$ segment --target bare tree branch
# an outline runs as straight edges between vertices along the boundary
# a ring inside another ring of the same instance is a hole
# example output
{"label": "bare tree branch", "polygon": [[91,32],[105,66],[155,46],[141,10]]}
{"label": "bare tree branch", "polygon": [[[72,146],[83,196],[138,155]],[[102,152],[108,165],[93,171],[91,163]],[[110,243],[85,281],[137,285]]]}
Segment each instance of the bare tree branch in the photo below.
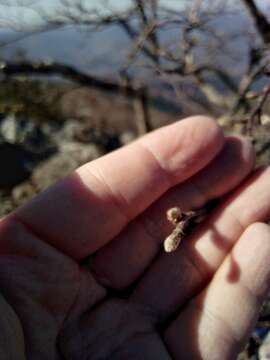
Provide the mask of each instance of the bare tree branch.
{"label": "bare tree branch", "polygon": [[261,37],[265,43],[269,43],[270,41],[270,24],[267,19],[259,10],[257,6],[254,1],[255,0],[242,0],[248,9],[255,23],[257,29]]}
{"label": "bare tree branch", "polygon": [[81,72],[71,66],[57,63],[51,63],[53,64],[42,62],[38,63],[24,62],[17,63],[11,62],[2,62],[0,65],[0,72],[4,75],[8,76],[23,75],[59,75],[85,86],[94,87],[101,90],[119,93],[122,93],[130,97],[141,97],[141,89],[137,88],[137,89],[129,84],[125,83],[118,83],[100,79],[87,74]]}
{"label": "bare tree branch", "polygon": [[[249,94],[253,84],[264,77],[265,64],[269,61],[269,52],[267,52],[267,45],[254,48],[256,42],[247,29],[234,30],[221,28],[215,24],[220,17],[236,15],[231,7],[227,8],[225,0],[213,1],[210,9],[203,0],[196,0],[187,4],[186,9],[168,8],[157,0],[133,0],[131,7],[120,10],[108,9],[104,12],[92,9],[87,9],[86,3],[81,0],[59,0],[60,7],[53,13],[46,7],[36,5],[32,7],[42,20],[45,28],[56,28],[67,25],[81,25],[89,31],[97,31],[117,25],[130,38],[130,44],[126,58],[120,66],[119,74],[122,81],[97,78],[83,73],[73,67],[57,63],[50,64],[44,63],[35,64],[30,62],[16,64],[11,62],[3,64],[2,73],[8,76],[19,74],[42,75],[59,75],[83,85],[96,87],[108,91],[125,94],[136,101],[132,101],[137,112],[137,118],[141,118],[139,109],[146,109],[147,104],[145,91],[158,81],[160,85],[182,96],[182,100],[188,96],[181,86],[188,82],[195,88],[196,94],[193,99],[191,90],[189,94],[191,102],[198,101],[198,97],[203,100],[207,111],[212,108],[217,109],[216,104],[223,111],[232,114],[250,111],[249,102]],[[266,43],[270,38],[270,27],[264,15],[260,13],[253,0],[243,0],[255,20],[258,30],[258,34],[253,31],[253,36],[261,35]],[[241,42],[244,39],[251,50],[247,53],[247,65],[242,67],[239,74],[234,75],[232,71],[234,65],[243,60],[242,53],[237,54],[231,44],[235,41]],[[149,128],[150,121],[144,110],[144,125],[145,129]],[[15,0],[22,7],[30,0]],[[226,67],[228,60],[234,64]],[[135,85],[134,78],[139,83],[139,87]],[[167,31],[171,31],[170,36],[165,36]]]}

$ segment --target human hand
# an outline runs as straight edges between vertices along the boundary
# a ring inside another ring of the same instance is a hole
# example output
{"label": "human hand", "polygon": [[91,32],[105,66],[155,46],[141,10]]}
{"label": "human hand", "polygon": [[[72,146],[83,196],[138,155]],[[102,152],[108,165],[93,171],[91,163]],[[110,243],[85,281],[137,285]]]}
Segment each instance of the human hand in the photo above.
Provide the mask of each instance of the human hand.
{"label": "human hand", "polygon": [[[257,222],[266,220],[270,212],[270,169],[257,171],[243,184],[238,186],[252,170],[254,159],[252,147],[247,141],[238,137],[225,137],[213,121],[202,116],[188,119],[154,132],[129,145],[84,166],[5,218],[0,223],[0,332],[0,359],[222,359],[233,359],[247,339],[256,319],[261,304],[269,288],[270,274],[270,232],[268,226]],[[179,205],[184,211],[201,207],[211,199],[218,198],[230,192],[211,216],[183,241],[174,253],[168,254],[159,252],[164,239],[172,229],[166,218],[166,209]],[[90,266],[81,260],[94,253]]]}

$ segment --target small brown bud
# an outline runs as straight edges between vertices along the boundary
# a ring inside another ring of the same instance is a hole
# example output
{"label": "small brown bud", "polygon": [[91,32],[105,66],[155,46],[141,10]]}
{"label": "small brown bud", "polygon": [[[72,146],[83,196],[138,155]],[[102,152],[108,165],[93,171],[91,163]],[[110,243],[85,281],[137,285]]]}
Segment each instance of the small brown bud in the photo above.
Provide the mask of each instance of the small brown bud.
{"label": "small brown bud", "polygon": [[172,252],[176,250],[180,243],[184,234],[184,230],[186,223],[185,221],[180,221],[172,232],[165,240],[163,244],[164,246],[164,250],[167,252]]}
{"label": "small brown bud", "polygon": [[176,224],[180,221],[182,217],[182,213],[180,208],[178,207],[174,207],[167,210],[167,219],[174,224]]}
{"label": "small brown bud", "polygon": [[174,207],[167,210],[167,218],[175,227],[171,234],[165,239],[163,244],[165,252],[170,252],[175,251],[183,238],[187,229],[188,229],[190,224],[196,224],[200,222],[205,218],[206,214],[206,208],[199,209],[195,211],[191,210],[190,211],[182,212],[179,207]]}

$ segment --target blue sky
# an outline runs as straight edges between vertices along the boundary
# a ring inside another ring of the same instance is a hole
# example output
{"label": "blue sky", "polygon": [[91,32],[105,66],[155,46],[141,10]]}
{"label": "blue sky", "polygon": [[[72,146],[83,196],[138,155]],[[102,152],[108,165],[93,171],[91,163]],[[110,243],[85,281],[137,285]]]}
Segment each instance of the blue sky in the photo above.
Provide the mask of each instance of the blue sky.
{"label": "blue sky", "polygon": [[[126,57],[127,50],[129,49],[130,43],[129,39],[119,29],[114,27],[90,36],[88,32],[81,32],[80,29],[69,28],[64,31],[56,31],[44,32],[36,36],[21,37],[21,32],[10,31],[10,25],[21,30],[31,31],[33,28],[42,27],[42,21],[35,11],[29,6],[23,9],[19,9],[14,6],[1,6],[5,2],[11,4],[16,2],[33,3],[39,6],[42,5],[48,14],[54,15],[59,0],[0,0],[0,43],[7,45],[1,47],[1,56],[5,59],[13,59],[18,49],[24,50],[28,58],[36,60],[47,60],[62,61],[63,57],[67,63],[78,67],[83,70],[88,69],[99,71],[104,75],[105,69],[110,76],[113,65],[117,70]],[[130,6],[131,0],[109,0],[108,5],[115,10],[124,8]],[[194,0],[160,0],[165,4],[178,9],[184,6],[188,3],[191,4]],[[102,11],[106,11],[105,7],[101,6],[102,0],[86,0],[90,7],[98,9]],[[244,54],[246,45],[235,42],[234,47],[234,53],[240,54]],[[238,20],[230,24],[230,30],[237,32],[233,27],[243,24]],[[242,0],[226,0],[239,6]],[[201,0],[205,3],[211,1],[215,4],[220,0]],[[236,74],[239,72],[239,66],[234,68]],[[74,4],[75,0],[64,0]],[[260,0],[269,4],[270,0]],[[240,68],[243,68],[243,64],[239,63]],[[244,14],[240,17],[243,21]],[[8,31],[2,28],[5,26]]]}
{"label": "blue sky", "polygon": [[[61,5],[61,0],[0,0],[0,27],[3,28],[11,26],[16,29],[16,24],[20,30],[22,25],[25,30],[31,30],[31,28],[36,27],[42,26],[43,22],[41,18],[38,14],[40,9],[49,16],[55,16],[55,12],[59,9],[63,8]],[[94,9],[104,13],[110,11],[109,9],[117,10],[121,10],[128,7],[132,1],[128,0],[119,0],[115,1],[111,0],[102,1],[94,0],[89,1],[85,0],[85,2],[90,10]],[[68,0],[70,4],[74,4],[74,0]],[[22,4],[24,6],[18,6],[18,4]]]}
{"label": "blue sky", "polygon": [[[38,11],[33,10],[36,8],[40,8],[49,15],[53,16],[57,8],[61,7],[61,0],[0,0],[0,24],[1,28],[11,24],[15,27],[17,23],[24,26],[27,30],[28,27],[30,31],[32,26],[40,26],[42,23],[42,19],[38,15]],[[133,0],[85,0],[85,3],[90,10],[96,9],[100,12],[110,12],[110,9],[117,10],[122,10],[129,7]],[[179,9],[187,4],[188,0],[160,0],[160,3],[164,3],[168,6]],[[75,0],[64,0],[71,4],[75,4]],[[18,7],[18,4],[25,4],[25,6]],[[1,4],[8,4],[6,5],[1,5]]]}
{"label": "blue sky", "polygon": [[[22,28],[27,31],[37,27],[43,26],[43,22],[34,7],[41,8],[50,16],[54,16],[56,9],[59,8],[59,4],[61,4],[61,0],[0,0],[0,24],[0,28],[17,28],[21,30]],[[94,9],[103,12],[110,11],[110,9],[117,10],[122,10],[128,7],[132,2],[132,0],[84,0],[89,10]],[[179,9],[189,3],[193,2],[190,0],[160,0],[160,2],[165,4],[168,6]],[[258,4],[265,8],[270,5],[268,0],[257,0]],[[236,2],[232,0],[224,0],[234,5],[242,2]],[[65,0],[71,4],[75,2],[75,0]],[[18,3],[26,5],[23,7],[17,7]],[[7,5],[1,5],[1,4],[5,3]],[[214,1],[215,3],[219,1]]]}

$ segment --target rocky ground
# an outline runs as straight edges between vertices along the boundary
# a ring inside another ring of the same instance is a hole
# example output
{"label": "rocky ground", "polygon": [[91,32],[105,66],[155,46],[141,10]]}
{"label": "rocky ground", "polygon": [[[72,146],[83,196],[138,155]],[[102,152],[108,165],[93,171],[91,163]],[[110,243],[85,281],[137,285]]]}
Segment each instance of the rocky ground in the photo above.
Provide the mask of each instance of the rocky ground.
{"label": "rocky ground", "polygon": [[[0,91],[0,163],[1,167],[0,188],[0,217],[5,215],[59,179],[86,162],[95,159],[104,154],[128,143],[137,137],[136,120],[131,103],[124,98],[98,92],[65,84],[57,86],[37,81],[27,85],[17,80],[2,84]],[[270,300],[263,307],[260,322],[255,330],[249,343],[239,359],[270,359],[270,334],[268,330],[270,323]],[[175,121],[180,118],[200,112],[206,113],[204,109],[182,105],[170,112],[152,106],[150,110],[152,129]],[[269,164],[270,156],[269,134],[270,125],[266,120],[264,124],[256,124],[252,134],[252,138],[256,148],[258,164]],[[218,120],[226,132],[232,132],[241,133],[245,132],[244,124],[225,117],[218,116]]]}

